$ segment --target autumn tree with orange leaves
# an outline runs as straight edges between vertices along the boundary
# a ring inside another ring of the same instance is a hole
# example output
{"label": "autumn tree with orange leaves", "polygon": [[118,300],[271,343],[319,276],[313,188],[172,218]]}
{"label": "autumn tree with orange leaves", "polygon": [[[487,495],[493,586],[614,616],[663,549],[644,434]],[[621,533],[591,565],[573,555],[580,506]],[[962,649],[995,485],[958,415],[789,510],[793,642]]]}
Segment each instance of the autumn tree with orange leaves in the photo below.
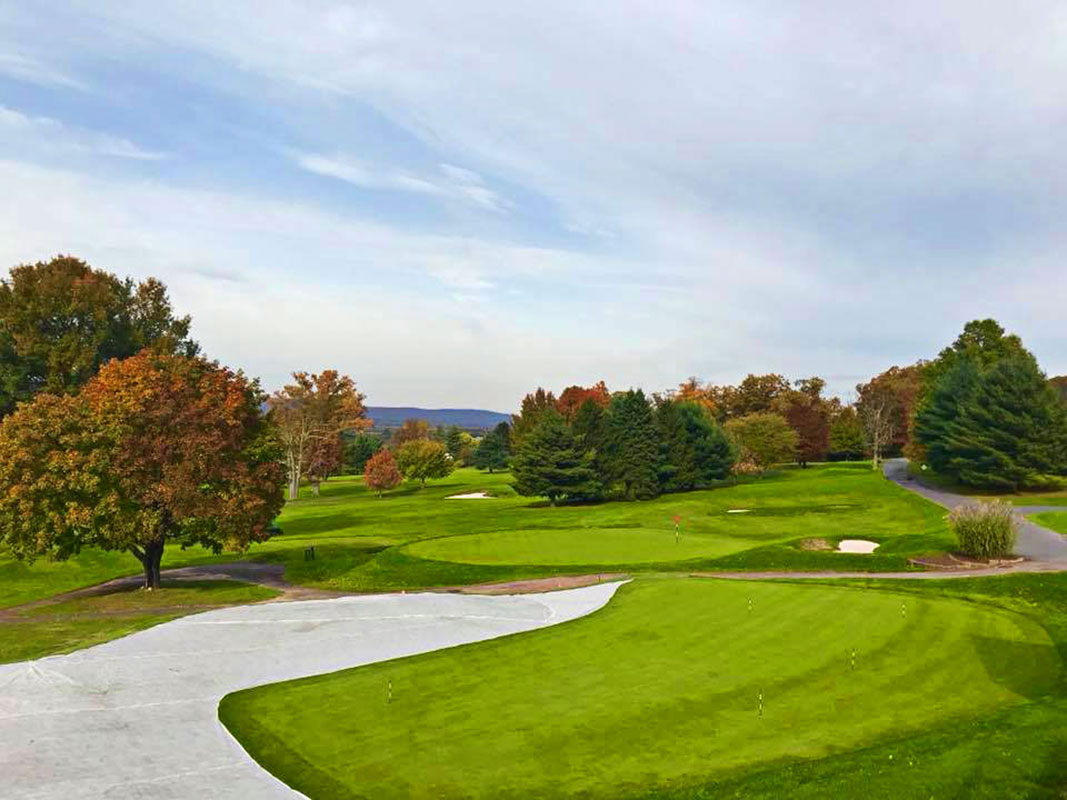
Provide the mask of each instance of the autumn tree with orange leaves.
{"label": "autumn tree with orange leaves", "polygon": [[143,564],[145,589],[159,588],[162,555],[167,542],[239,551],[268,536],[267,528],[283,506],[281,456],[273,424],[262,411],[263,396],[255,382],[203,358],[153,354],[147,351],[126,360],[112,360],[75,395],[40,394],[0,423],[0,543],[17,558],[31,560],[42,555],[61,561],[87,547],[129,551]]}
{"label": "autumn tree with orange leaves", "polygon": [[403,478],[392,452],[387,448],[382,448],[367,460],[364,472],[364,482],[367,487],[375,491],[378,497],[382,497],[383,492],[394,488],[402,482]]}
{"label": "autumn tree with orange leaves", "polygon": [[342,453],[338,438],[343,431],[358,431],[366,429],[372,424],[363,405],[364,396],[358,392],[352,379],[333,370],[326,370],[319,374],[293,373],[293,382],[271,396],[269,406],[279,429],[279,435],[284,451],[284,461],[288,477],[289,499],[297,499],[302,477],[307,474],[317,495],[319,481],[336,469]]}
{"label": "autumn tree with orange leaves", "polygon": [[592,400],[601,408],[607,408],[611,401],[611,395],[606,386],[605,382],[602,380],[590,387],[585,387],[574,385],[563,390],[556,402],[556,409],[568,423],[573,422],[575,416],[583,404],[588,400]]}

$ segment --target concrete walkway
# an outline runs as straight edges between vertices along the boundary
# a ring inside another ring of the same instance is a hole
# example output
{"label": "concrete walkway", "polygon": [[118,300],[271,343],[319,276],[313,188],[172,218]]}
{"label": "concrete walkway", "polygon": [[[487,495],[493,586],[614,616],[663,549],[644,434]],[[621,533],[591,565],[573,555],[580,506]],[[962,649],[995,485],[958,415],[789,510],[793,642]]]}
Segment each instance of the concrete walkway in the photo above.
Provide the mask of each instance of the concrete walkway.
{"label": "concrete walkway", "polygon": [[[1015,551],[1019,555],[1038,562],[1065,562],[1059,566],[1067,569],[1067,538],[1056,532],[1025,519],[1025,515],[1051,510],[1067,511],[1067,506],[1016,506],[1019,525]],[[907,459],[892,459],[884,463],[885,476],[899,485],[949,509],[978,502],[975,498],[925,486],[907,475]]]}
{"label": "concrete walkway", "polygon": [[392,659],[554,625],[589,614],[606,604],[620,584],[612,583],[535,595],[497,596],[430,594],[360,596],[233,607],[186,617],[111,642],[67,655],[0,666],[0,797],[22,800],[78,800],[89,798],[224,800],[268,800],[302,797],[255,764],[217,721],[217,706],[222,696],[240,689]]}

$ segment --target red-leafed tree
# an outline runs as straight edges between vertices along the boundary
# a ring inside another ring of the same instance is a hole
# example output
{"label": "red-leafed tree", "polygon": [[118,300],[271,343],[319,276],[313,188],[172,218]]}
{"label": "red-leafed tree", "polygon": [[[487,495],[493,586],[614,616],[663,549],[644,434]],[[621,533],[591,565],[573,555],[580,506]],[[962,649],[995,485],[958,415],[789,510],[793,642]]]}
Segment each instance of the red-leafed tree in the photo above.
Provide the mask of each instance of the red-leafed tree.
{"label": "red-leafed tree", "polygon": [[584,387],[575,385],[565,388],[556,402],[556,409],[568,422],[572,421],[578,410],[587,400],[591,400],[602,408],[606,408],[611,403],[611,396],[604,381],[602,380],[590,387]]}
{"label": "red-leafed tree", "polygon": [[87,547],[130,551],[143,564],[145,589],[159,588],[161,559],[167,542],[238,551],[268,536],[267,528],[283,506],[281,456],[274,425],[262,411],[263,396],[255,382],[205,359],[147,353],[108,363],[76,396],[39,395],[0,423],[0,541],[16,558],[29,559],[44,555],[62,560]]}
{"label": "red-leafed tree", "polygon": [[365,467],[364,476],[365,485],[376,492],[379,498],[386,491],[393,489],[404,480],[398,468],[392,452],[386,448],[382,448],[368,460]]}
{"label": "red-leafed tree", "polygon": [[809,462],[825,460],[830,448],[830,434],[833,404],[821,396],[825,383],[821,378],[814,377],[796,381],[796,388],[785,393],[776,404],[787,421],[797,434],[796,460],[804,468]]}

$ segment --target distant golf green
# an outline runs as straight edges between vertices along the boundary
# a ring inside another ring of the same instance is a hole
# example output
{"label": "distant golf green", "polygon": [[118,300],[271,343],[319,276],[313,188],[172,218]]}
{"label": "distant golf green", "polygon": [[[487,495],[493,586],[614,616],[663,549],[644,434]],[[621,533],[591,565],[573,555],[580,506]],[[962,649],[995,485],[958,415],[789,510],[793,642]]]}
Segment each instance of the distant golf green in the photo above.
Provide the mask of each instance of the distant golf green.
{"label": "distant golf green", "polygon": [[692,534],[676,537],[670,529],[657,530],[606,528],[577,528],[579,529],[522,531],[513,533],[502,532],[424,540],[405,548],[408,554],[421,558],[472,564],[536,564],[555,565],[578,564],[630,564],[668,562],[721,555],[725,549],[722,541],[708,534]]}
{"label": "distant golf green", "polygon": [[714,777],[798,757],[819,758],[948,721],[977,716],[1047,694],[1059,686],[1062,664],[1045,630],[1028,618],[978,604],[856,588],[684,579],[643,579],[622,588],[609,606],[591,616],[559,627],[323,676],[238,692],[223,699],[219,717],[255,759],[291,786],[313,798],[425,798],[616,797],[696,785]]}

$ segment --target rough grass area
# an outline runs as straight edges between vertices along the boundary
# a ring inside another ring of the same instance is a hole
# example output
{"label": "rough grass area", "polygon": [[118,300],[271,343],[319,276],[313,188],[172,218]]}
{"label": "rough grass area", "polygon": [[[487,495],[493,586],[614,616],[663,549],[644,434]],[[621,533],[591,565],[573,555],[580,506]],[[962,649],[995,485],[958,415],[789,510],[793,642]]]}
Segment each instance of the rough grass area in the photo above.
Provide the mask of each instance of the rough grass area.
{"label": "rough grass area", "polygon": [[[514,494],[511,475],[464,469],[423,489],[408,484],[378,499],[355,477],[334,478],[323,485],[322,495],[289,502],[278,521],[284,533],[239,555],[214,555],[201,549],[167,548],[163,568],[239,558],[268,560],[283,564],[290,582],[343,591],[380,591],[541,577],[563,572],[788,569],[906,570],[908,557],[950,549],[954,544],[941,508],[898,487],[865,464],[834,464],[789,469],[712,489],[664,496],[647,502],[616,502],[556,507]],[[130,554],[87,551],[68,562],[21,564],[0,557],[0,608],[137,572],[140,566]],[[445,537],[481,536],[501,547],[498,553],[483,551],[474,564],[416,557],[422,549],[465,547],[461,542],[444,544]],[[861,538],[881,543],[873,556],[804,551],[802,540]],[[487,490],[496,497],[490,501],[444,501],[450,495]],[[674,516],[681,517],[681,545],[673,544]],[[303,551],[314,545],[316,560],[306,562]],[[435,544],[404,547],[431,538]],[[613,531],[633,533],[631,540]],[[727,513],[743,507],[748,513]]]}
{"label": "rough grass area", "polygon": [[218,607],[262,601],[277,596],[278,592],[264,587],[232,581],[183,581],[164,584],[163,588],[152,592],[130,589],[99,596],[78,598],[24,609],[0,619],[0,663],[25,660],[69,652],[104,642],[192,613]]}
{"label": "rough grass area", "polygon": [[[821,759],[941,725],[957,736],[976,720],[1004,708],[1042,701],[1062,688],[1062,661],[1048,633],[1032,619],[981,604],[855,588],[647,577],[623,588],[606,609],[560,627],[353,670],[241,692],[224,698],[219,716],[258,762],[311,798],[432,798],[706,796],[709,780],[802,759]],[[780,791],[781,780],[771,780],[769,797]],[[821,796],[851,796],[837,788]],[[728,796],[748,796],[742,785]]]}
{"label": "rough grass area", "polygon": [[1060,512],[1046,512],[1030,515],[1029,519],[1043,526],[1062,534],[1067,535],[1067,510]]}

